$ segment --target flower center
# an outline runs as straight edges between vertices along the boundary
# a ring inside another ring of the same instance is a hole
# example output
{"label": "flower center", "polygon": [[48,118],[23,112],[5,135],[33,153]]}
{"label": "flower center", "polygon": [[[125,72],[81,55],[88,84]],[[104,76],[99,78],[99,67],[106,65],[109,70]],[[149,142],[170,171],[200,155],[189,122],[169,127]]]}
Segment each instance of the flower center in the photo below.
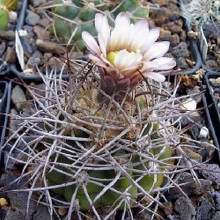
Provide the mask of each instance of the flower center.
{"label": "flower center", "polygon": [[136,54],[140,52],[140,50],[136,50],[136,52],[128,52],[128,51],[124,49],[124,50],[117,51],[111,52],[110,51],[107,55],[107,60],[116,67],[121,70],[126,68],[127,67],[129,63]]}

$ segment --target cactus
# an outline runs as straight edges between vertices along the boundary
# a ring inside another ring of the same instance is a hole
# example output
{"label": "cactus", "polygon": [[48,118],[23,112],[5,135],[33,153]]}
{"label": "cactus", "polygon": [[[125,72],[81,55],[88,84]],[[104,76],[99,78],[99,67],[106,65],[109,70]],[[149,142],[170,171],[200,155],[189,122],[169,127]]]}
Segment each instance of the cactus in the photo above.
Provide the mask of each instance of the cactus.
{"label": "cactus", "polygon": [[205,24],[211,24],[209,23],[216,25],[220,20],[220,16],[219,12],[220,8],[220,4],[218,0],[192,0],[190,3],[186,4],[181,4],[182,15],[186,20],[187,22],[191,24],[195,24],[200,28]]}
{"label": "cactus", "polygon": [[[97,218],[101,218],[98,210],[102,208],[108,208],[106,215],[112,216],[118,210],[129,210],[132,216],[132,206],[143,210],[143,206],[154,215],[156,211],[154,204],[162,205],[158,199],[163,190],[172,186],[173,171],[177,175],[182,172],[182,167],[178,165],[185,162],[181,149],[184,137],[179,135],[179,128],[177,116],[181,118],[184,113],[181,107],[181,101],[183,97],[175,98],[176,87],[172,92],[164,92],[161,84],[150,81],[152,94],[148,93],[149,89],[144,81],[134,90],[134,94],[127,94],[124,103],[118,103],[114,99],[107,103],[100,102],[98,95],[101,91],[96,73],[86,77],[90,68],[79,64],[78,70],[68,82],[64,80],[51,78],[44,79],[46,84],[45,96],[50,99],[39,96],[36,89],[25,86],[31,96],[31,100],[35,100],[35,109],[30,117],[15,116],[24,122],[19,124],[18,132],[12,134],[8,141],[16,138],[26,144],[18,145],[18,140],[11,146],[9,162],[14,162],[23,166],[24,172],[28,167],[30,179],[29,183],[34,191],[38,191],[45,195],[50,203],[63,206],[68,204],[74,208],[80,216],[91,210]],[[185,169],[192,168],[188,159]],[[19,157],[13,158],[14,152],[19,152]],[[180,157],[175,154],[177,144]],[[28,140],[24,135],[31,137],[36,137]],[[73,211],[69,209],[69,217]],[[52,206],[50,210],[57,211]],[[167,95],[160,95],[162,91]],[[41,185],[37,185],[40,181]]]}
{"label": "cactus", "polygon": [[[190,113],[189,108],[184,111],[182,99],[187,97],[176,98],[177,87],[165,89],[162,83],[165,79],[161,70],[171,69],[175,65],[175,61],[171,58],[163,57],[169,46],[169,42],[154,42],[159,35],[158,29],[149,30],[147,22],[143,20],[136,25],[130,24],[127,13],[122,13],[116,16],[116,27],[111,33],[106,17],[101,14],[96,15],[96,24],[99,35],[100,48],[91,34],[83,31],[83,39],[91,52],[90,56],[96,65],[81,61],[74,62],[74,69],[68,81],[62,79],[62,71],[59,78],[47,72],[45,77],[39,72],[46,87],[42,94],[38,89],[25,86],[30,96],[30,116],[26,117],[21,114],[15,117],[23,122],[18,124],[18,130],[11,135],[8,142],[16,138],[18,139],[10,146],[8,162],[18,164],[23,167],[22,174],[30,176],[29,183],[31,191],[40,191],[39,201],[45,196],[50,205],[51,212],[56,212],[55,206],[65,206],[69,207],[67,219],[71,219],[72,212],[74,209],[80,220],[85,214],[93,215],[93,219],[102,219],[99,210],[103,208],[107,209],[104,219],[108,219],[119,210],[128,213],[134,219],[133,208],[150,212],[153,219],[156,214],[158,206],[163,206],[159,199],[167,188],[173,187],[173,178],[181,174],[182,170],[191,170],[194,165],[188,158],[183,169],[179,164],[184,164],[185,155],[182,150],[185,146],[184,137],[181,133],[180,118]],[[133,36],[139,29],[153,35],[150,46],[147,39],[139,44],[139,38]],[[127,42],[123,32],[118,33],[121,29],[120,22],[127,24],[126,28],[134,32]],[[106,38],[115,34],[115,38],[110,45],[103,43]],[[108,52],[104,46],[111,48]],[[116,56],[120,54],[121,60]],[[120,7],[124,6],[124,1]],[[18,144],[20,140],[23,144]]]}
{"label": "cactus", "polygon": [[11,10],[15,10],[17,6],[17,2],[19,1],[15,0],[0,0],[0,22],[1,20],[0,25],[0,30],[7,30],[9,21],[9,11]]}
{"label": "cactus", "polygon": [[86,2],[80,1],[76,1],[72,0],[72,3],[59,0],[55,0],[53,8],[54,18],[53,16],[54,23],[54,27],[53,29],[55,34],[62,42],[66,43],[71,42],[76,46],[78,50],[84,50],[85,46],[81,38],[82,31],[86,31],[90,33],[94,36],[98,36],[93,23],[96,12],[102,12],[108,14],[108,18],[110,23],[121,11],[128,11],[131,15],[134,21],[148,17],[149,9],[148,7],[142,5],[138,0],[134,0],[114,1],[114,2],[102,0],[91,0]]}

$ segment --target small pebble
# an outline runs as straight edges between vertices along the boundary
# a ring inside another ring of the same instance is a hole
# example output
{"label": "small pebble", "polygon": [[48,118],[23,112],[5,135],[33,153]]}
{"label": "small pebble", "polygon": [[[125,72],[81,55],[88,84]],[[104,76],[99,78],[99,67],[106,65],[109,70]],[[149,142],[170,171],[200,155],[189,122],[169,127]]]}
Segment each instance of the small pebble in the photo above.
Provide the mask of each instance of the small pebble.
{"label": "small pebble", "polygon": [[59,208],[58,210],[58,214],[61,216],[65,216],[67,212],[67,209],[65,208]]}
{"label": "small pebble", "polygon": [[205,126],[203,126],[200,131],[200,137],[207,138],[209,134],[209,131],[207,127]]}
{"label": "small pebble", "polygon": [[11,31],[6,31],[0,30],[0,38],[1,38],[8,41],[16,39],[15,38],[15,32],[10,30]]}
{"label": "small pebble", "polygon": [[50,52],[60,54],[64,54],[66,52],[66,48],[58,44],[53,42],[45,41],[38,39],[36,42],[36,47],[37,45],[38,49],[45,52],[46,50],[46,52]]}
{"label": "small pebble", "polygon": [[20,86],[16,85],[12,90],[12,94],[11,97],[12,101],[16,107],[17,110],[19,111],[25,106],[27,101],[26,98],[26,97],[23,90],[22,90]]}
{"label": "small pebble", "polygon": [[189,98],[183,102],[181,108],[183,110],[192,111],[196,110],[197,104],[195,100],[191,98]]}
{"label": "small pebble", "polygon": [[39,23],[40,23],[40,16],[37,14],[29,10],[27,10],[27,15],[25,20],[27,24],[33,26]]}
{"label": "small pebble", "polygon": [[4,198],[0,198],[0,207],[7,206],[8,204],[7,200]]}

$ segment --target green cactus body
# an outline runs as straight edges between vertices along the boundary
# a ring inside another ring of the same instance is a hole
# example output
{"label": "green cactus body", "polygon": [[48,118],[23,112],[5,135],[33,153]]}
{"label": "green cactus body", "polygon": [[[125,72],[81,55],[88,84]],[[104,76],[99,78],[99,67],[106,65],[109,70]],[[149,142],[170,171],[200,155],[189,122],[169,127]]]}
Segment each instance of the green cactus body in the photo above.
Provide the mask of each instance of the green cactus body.
{"label": "green cactus body", "polygon": [[93,19],[94,19],[96,11],[95,13],[94,9],[90,9],[84,8],[83,10],[82,8],[79,14],[79,19],[82,21],[89,21]]}
{"label": "green cactus body", "polygon": [[[113,188],[122,193],[125,192],[128,187],[130,187],[130,189],[125,193],[129,193],[130,195],[130,197],[134,198],[136,197],[137,189],[132,183],[130,179],[122,176],[114,185]],[[112,191],[113,190],[108,190],[102,197],[102,203],[103,205],[108,206],[116,205],[118,204],[120,200],[118,199],[122,196],[121,195],[117,193]],[[112,178],[114,178],[114,175],[112,171],[111,173],[107,174],[109,175],[107,176],[112,175]],[[124,209],[124,205],[122,204],[120,208],[120,209]],[[130,205],[131,207],[133,203],[133,202],[131,200]],[[132,176],[132,174],[131,172],[127,172],[130,173],[128,174]]]}
{"label": "green cactus body", "polygon": [[147,175],[141,179],[138,183],[146,192],[149,192],[152,188],[154,189],[161,186],[163,182],[164,177],[163,176],[162,174],[150,174],[148,175]]}
{"label": "green cactus body", "polygon": [[121,12],[123,11],[127,11],[131,12],[135,10],[138,6],[139,5],[138,0],[125,0],[120,6],[114,13],[115,17],[116,16]]}
{"label": "green cactus body", "polygon": [[[52,171],[48,173],[47,172],[47,177],[48,183],[50,186],[54,186],[59,185],[65,183],[66,179],[67,181],[67,176],[64,174],[54,170]],[[63,187],[61,188],[57,188],[52,190],[57,194],[62,195],[65,193],[65,188]],[[63,168],[57,166],[57,169],[63,170]]]}
{"label": "green cactus body", "polygon": [[18,0],[0,0],[0,6],[4,6],[9,10],[16,10],[18,2]]}
{"label": "green cactus body", "polygon": [[[77,193],[76,198],[78,201],[79,202],[80,210],[84,211],[88,211],[91,207],[91,206],[86,196],[82,187],[79,187]],[[70,202],[74,193],[75,193],[76,188],[75,185],[73,185],[65,188],[64,197],[66,201]],[[98,193],[100,190],[100,189],[96,192],[89,192],[89,189],[93,189],[92,191],[98,190],[97,189],[97,185],[93,184],[88,184],[86,187],[87,190],[90,198],[93,201],[98,194]],[[101,206],[101,199],[99,199],[93,204],[96,208]]]}
{"label": "green cactus body", "polygon": [[63,5],[61,0],[56,0],[55,3],[61,5],[54,7],[54,13],[61,17],[54,16],[54,21],[55,33],[58,37],[61,42],[66,43],[68,42],[74,31],[77,28],[75,35],[74,35],[71,43],[75,45],[78,50],[82,51],[86,49],[81,37],[82,32],[85,31],[89,32],[92,36],[97,36],[97,33],[93,23],[95,15],[98,11],[106,11],[111,12],[107,15],[110,26],[115,25],[111,18],[115,18],[116,15],[123,11],[130,11],[133,20],[137,22],[137,19],[144,18],[148,17],[149,12],[148,8],[141,5],[138,0],[125,0],[115,11],[114,8],[122,2],[118,1],[114,3],[110,2],[101,0],[90,0],[84,3],[84,2],[76,0],[72,0],[73,5],[69,6]]}
{"label": "green cactus body", "polygon": [[135,10],[135,11],[132,15],[136,17],[143,18],[147,18],[149,15],[149,9],[145,7],[141,7],[143,8],[137,8],[137,10]]}
{"label": "green cactus body", "polygon": [[[54,16],[54,24],[56,32],[56,35],[63,41],[67,43],[70,38],[72,34],[72,33],[76,27],[75,23],[69,22],[75,19],[78,14],[79,10],[74,6],[66,6],[60,5],[62,6],[58,6],[54,9],[54,13],[62,17]],[[64,19],[69,19],[67,20]]]}
{"label": "green cactus body", "polygon": [[0,30],[7,30],[8,28],[9,18],[9,14],[8,10],[0,6]]}
{"label": "green cactus body", "polygon": [[72,0],[72,4],[73,2],[76,6],[80,7],[83,7],[84,5],[82,0]]}

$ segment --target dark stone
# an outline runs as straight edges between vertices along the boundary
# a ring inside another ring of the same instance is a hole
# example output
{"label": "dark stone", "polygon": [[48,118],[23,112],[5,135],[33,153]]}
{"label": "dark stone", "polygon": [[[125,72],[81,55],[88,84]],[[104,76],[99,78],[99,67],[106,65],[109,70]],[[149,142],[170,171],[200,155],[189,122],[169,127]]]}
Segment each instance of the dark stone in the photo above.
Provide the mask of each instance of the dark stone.
{"label": "dark stone", "polygon": [[47,41],[43,41],[38,39],[36,42],[36,44],[39,50],[46,52],[50,52],[59,54],[63,54],[66,53],[66,48],[56,43]]}
{"label": "dark stone", "polygon": [[197,211],[196,220],[206,220],[211,219],[212,214],[213,214],[215,209],[214,209],[213,205],[209,202],[207,198],[203,197],[201,197],[198,203]]}
{"label": "dark stone", "polygon": [[218,62],[217,64],[216,60],[208,60],[207,59],[206,64],[209,68],[214,70],[218,70]]}
{"label": "dark stone", "polygon": [[17,57],[16,58],[16,53],[13,47],[8,47],[6,51],[6,61],[9,63],[16,63]]}
{"label": "dark stone", "polygon": [[219,220],[220,218],[220,211],[215,212],[212,216],[211,219],[212,220]]}
{"label": "dark stone", "polygon": [[54,218],[50,216],[49,212],[46,206],[40,205],[37,207],[37,211],[38,212],[34,213],[33,218],[33,220],[40,220],[44,219],[46,220],[48,219],[53,220]]}
{"label": "dark stone", "polygon": [[220,186],[220,170],[219,165],[215,164],[202,164],[201,166],[200,173],[207,179],[211,181],[218,186]]}
{"label": "dark stone", "polygon": [[178,59],[177,57],[176,63],[177,61],[177,66],[182,69],[186,69],[190,67],[189,66],[186,61],[184,57],[179,57]]}
{"label": "dark stone", "polygon": [[28,67],[26,68],[31,68],[36,66],[36,65],[38,66],[39,65],[41,60],[42,54],[41,52],[37,50],[38,51],[35,51],[29,59],[26,66]]}
{"label": "dark stone", "polygon": [[189,54],[188,46],[187,43],[183,42],[181,42],[175,47],[173,47],[173,49],[172,54],[177,58],[183,57],[185,58],[189,58],[190,55]]}
{"label": "dark stone", "polygon": [[11,31],[6,31],[0,30],[0,38],[8,41],[16,39],[15,38],[15,32],[10,30]]}
{"label": "dark stone", "polygon": [[9,209],[6,216],[4,220],[25,220],[28,218],[25,218],[25,213],[23,213],[20,211],[14,211],[11,209]]}
{"label": "dark stone", "polygon": [[27,24],[33,26],[39,23],[40,21],[40,16],[37,14],[29,10],[27,10],[27,15],[25,20]]}
{"label": "dark stone", "polygon": [[18,177],[13,174],[14,173],[5,173],[2,177],[0,181],[0,185],[4,186],[2,187],[2,191],[13,190],[20,188],[26,185],[27,181],[27,177],[20,178],[18,182]]}
{"label": "dark stone", "polygon": [[195,214],[196,216],[196,211],[194,206],[193,205],[191,200],[190,199],[183,196],[179,197],[175,202],[174,205],[174,209],[176,212],[180,214],[180,219],[183,220],[190,220],[194,219]]}
{"label": "dark stone", "polygon": [[5,51],[6,47],[6,45],[4,41],[0,43],[0,56],[2,56]]}
{"label": "dark stone", "polygon": [[[20,211],[25,214],[24,215],[28,214],[28,216],[32,216],[34,212],[36,212],[37,207],[36,202],[35,202],[30,198],[29,197],[29,192],[9,192],[7,195],[8,199],[9,199],[11,204],[13,208]],[[27,209],[28,199],[29,201],[28,213],[27,214]]]}
{"label": "dark stone", "polygon": [[7,213],[6,214],[6,210],[2,209],[0,209],[0,219],[3,220],[4,220]]}
{"label": "dark stone", "polygon": [[[191,196],[198,196],[205,193],[205,192],[210,191],[211,187],[211,181],[203,179],[199,179],[200,185],[196,182],[194,181],[192,176],[190,173],[184,172],[179,179],[178,178],[177,184],[182,184],[184,185],[180,186],[181,189],[186,195]],[[168,194],[167,197],[168,199],[172,200],[176,199],[180,196],[182,196],[182,193],[179,188],[175,187],[175,188],[170,189]]]}
{"label": "dark stone", "polygon": [[215,192],[212,194],[215,202],[215,208],[220,211],[220,192]]}

